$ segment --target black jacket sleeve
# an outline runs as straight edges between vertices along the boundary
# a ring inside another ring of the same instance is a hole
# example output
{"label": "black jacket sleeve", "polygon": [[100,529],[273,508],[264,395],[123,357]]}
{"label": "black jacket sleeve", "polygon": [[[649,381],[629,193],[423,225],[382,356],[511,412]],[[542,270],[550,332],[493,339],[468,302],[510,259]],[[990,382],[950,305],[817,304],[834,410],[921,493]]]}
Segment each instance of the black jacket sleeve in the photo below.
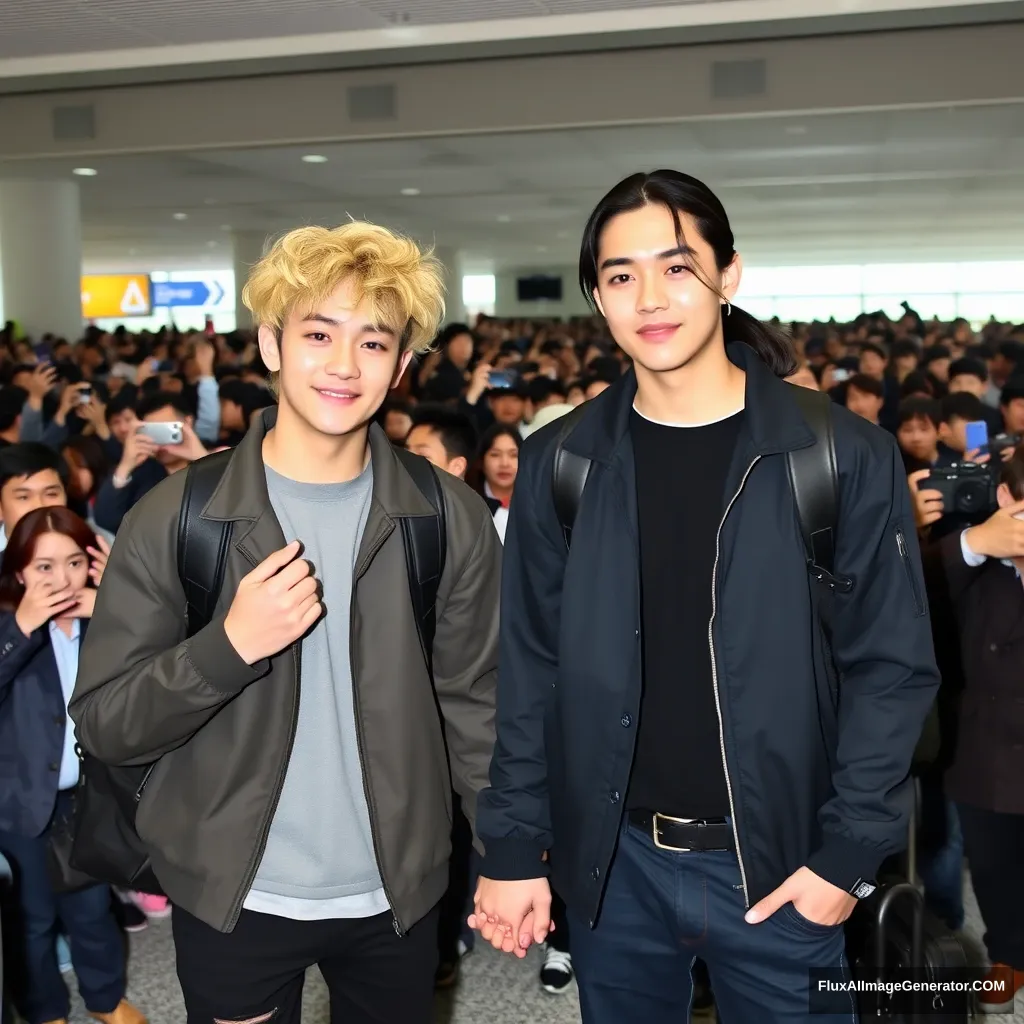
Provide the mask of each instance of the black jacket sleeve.
{"label": "black jacket sleeve", "polygon": [[482,873],[488,878],[509,880],[545,877],[548,873],[544,855],[552,843],[543,719],[557,679],[560,608],[565,551],[556,549],[542,521],[540,503],[545,502],[544,515],[554,517],[549,487],[543,488],[546,448],[527,444],[523,449],[505,540],[502,580],[496,725],[497,740],[490,772],[490,786],[478,799],[477,830],[486,852]]}
{"label": "black jacket sleeve", "polygon": [[154,460],[148,460],[134,473],[126,486],[118,488],[113,485],[113,474],[107,477],[97,493],[94,508],[94,519],[97,525],[103,529],[116,534],[125,516],[135,505],[144,496],[166,477],[166,472],[160,464]]}
{"label": "black jacket sleeve", "polygon": [[858,439],[853,444],[860,449],[845,463],[840,452],[841,488],[836,564],[838,572],[854,580],[851,592],[836,595],[833,626],[834,656],[840,676],[839,727],[832,796],[818,811],[822,840],[807,864],[818,875],[847,891],[858,879],[873,879],[883,859],[907,845],[910,791],[907,780],[913,753],[939,686],[921,560],[909,490],[895,440],[874,430],[868,446]]}

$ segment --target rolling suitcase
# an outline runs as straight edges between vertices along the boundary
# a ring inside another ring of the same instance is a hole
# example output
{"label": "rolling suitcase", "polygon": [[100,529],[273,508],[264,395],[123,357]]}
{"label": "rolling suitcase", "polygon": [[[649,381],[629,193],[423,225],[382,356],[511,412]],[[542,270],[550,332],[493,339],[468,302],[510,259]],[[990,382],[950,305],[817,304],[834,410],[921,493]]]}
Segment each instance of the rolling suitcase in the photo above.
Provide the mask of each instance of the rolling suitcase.
{"label": "rolling suitcase", "polygon": [[[906,877],[884,881],[870,898],[865,899],[851,918],[847,930],[847,945],[853,976],[860,980],[891,982],[903,980],[967,983],[984,977],[983,953],[947,926],[925,906],[923,894],[916,882],[916,814],[912,814],[906,862]],[[875,1021],[890,1024],[958,1024],[971,1020],[976,1002],[973,992],[927,991],[900,994],[893,1000],[884,991],[859,993],[858,1008],[862,1021]]]}

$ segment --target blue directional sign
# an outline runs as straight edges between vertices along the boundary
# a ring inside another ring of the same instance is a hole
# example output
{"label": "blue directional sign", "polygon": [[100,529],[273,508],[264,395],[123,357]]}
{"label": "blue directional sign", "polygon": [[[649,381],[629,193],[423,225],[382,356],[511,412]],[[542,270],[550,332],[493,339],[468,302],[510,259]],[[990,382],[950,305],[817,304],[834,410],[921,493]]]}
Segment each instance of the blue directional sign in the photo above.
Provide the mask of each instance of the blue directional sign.
{"label": "blue directional sign", "polygon": [[154,307],[204,307],[218,305],[225,295],[224,288],[214,280],[206,281],[188,281],[154,282],[152,286],[152,299]]}

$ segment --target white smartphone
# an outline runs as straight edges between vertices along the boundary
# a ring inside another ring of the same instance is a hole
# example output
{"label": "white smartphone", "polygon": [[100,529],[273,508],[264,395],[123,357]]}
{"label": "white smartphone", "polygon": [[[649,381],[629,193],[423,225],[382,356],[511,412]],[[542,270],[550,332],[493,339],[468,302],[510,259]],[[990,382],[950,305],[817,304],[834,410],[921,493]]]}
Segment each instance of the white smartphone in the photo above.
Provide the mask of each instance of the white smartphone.
{"label": "white smartphone", "polygon": [[140,424],[137,428],[137,432],[143,434],[159,446],[169,446],[180,445],[183,441],[183,422],[148,422]]}

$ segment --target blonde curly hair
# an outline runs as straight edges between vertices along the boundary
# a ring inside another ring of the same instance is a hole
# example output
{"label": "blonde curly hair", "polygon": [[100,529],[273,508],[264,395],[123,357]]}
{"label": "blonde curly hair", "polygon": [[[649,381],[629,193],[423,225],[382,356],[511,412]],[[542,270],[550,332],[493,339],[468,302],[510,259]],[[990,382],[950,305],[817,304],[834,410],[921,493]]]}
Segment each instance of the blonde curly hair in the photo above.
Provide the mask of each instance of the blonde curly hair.
{"label": "blonde curly hair", "polygon": [[298,309],[305,316],[315,311],[344,280],[352,283],[357,304],[366,296],[377,324],[394,332],[401,342],[401,350],[422,354],[430,349],[445,314],[443,265],[429,252],[423,252],[415,242],[373,223],[354,221],[332,229],[316,226],[297,228],[279,239],[252,268],[241,297],[257,325],[271,326],[279,337],[288,314]]}

